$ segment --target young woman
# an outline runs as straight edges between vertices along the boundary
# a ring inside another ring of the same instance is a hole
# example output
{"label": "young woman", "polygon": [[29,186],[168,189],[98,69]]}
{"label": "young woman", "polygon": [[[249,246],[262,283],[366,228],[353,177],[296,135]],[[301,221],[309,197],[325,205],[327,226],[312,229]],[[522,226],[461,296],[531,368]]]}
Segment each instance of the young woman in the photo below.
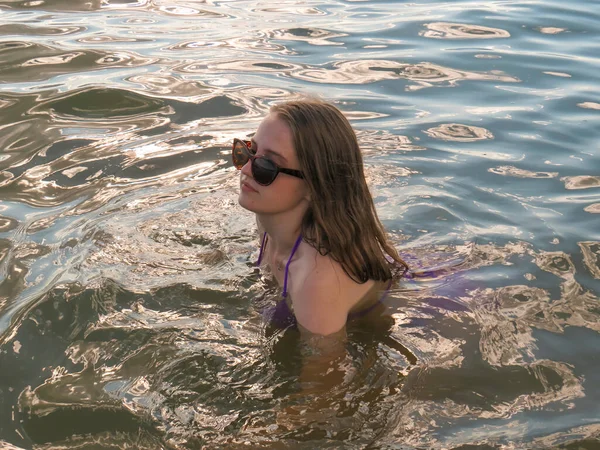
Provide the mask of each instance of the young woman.
{"label": "young woman", "polygon": [[259,264],[264,263],[282,288],[282,298],[275,309],[272,319],[278,326],[296,325],[317,335],[330,335],[343,329],[349,318],[366,314],[377,305],[395,277],[404,273],[408,267],[387,240],[383,227],[379,220],[365,179],[361,152],[353,129],[341,112],[331,104],[315,100],[302,100],[279,104],[271,108],[270,114],[263,120],[251,141],[234,140],[232,157],[234,165],[241,170],[239,204],[256,215],[261,245]]}

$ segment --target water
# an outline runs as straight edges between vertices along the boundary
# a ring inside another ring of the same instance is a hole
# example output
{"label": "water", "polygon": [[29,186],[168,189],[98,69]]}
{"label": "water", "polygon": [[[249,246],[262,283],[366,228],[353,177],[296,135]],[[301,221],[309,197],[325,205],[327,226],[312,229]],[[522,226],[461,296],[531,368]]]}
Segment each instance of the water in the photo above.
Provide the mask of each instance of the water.
{"label": "water", "polygon": [[[595,1],[446,1],[442,2],[348,1],[120,1],[0,0],[0,445],[27,448],[474,448],[600,448],[600,161],[599,2]],[[404,283],[392,291],[382,323],[351,325],[345,355],[330,363],[326,377],[311,391],[299,387],[305,370],[322,370],[291,331],[269,336],[259,314],[275,297],[252,267],[258,244],[251,215],[237,207],[237,175],[228,161],[229,141],[253,132],[271,104],[306,92],[333,101],[348,115],[357,130],[378,212],[400,251],[417,268],[437,269],[434,276]]]}

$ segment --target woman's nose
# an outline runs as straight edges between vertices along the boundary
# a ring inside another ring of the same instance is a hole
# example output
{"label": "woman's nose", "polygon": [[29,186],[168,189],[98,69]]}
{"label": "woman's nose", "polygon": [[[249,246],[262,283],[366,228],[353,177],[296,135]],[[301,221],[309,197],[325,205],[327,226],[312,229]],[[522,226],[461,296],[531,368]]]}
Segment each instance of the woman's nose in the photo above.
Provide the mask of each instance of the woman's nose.
{"label": "woman's nose", "polygon": [[252,163],[251,159],[248,159],[248,160],[245,165],[241,168],[241,171],[245,176],[252,177],[251,165]]}

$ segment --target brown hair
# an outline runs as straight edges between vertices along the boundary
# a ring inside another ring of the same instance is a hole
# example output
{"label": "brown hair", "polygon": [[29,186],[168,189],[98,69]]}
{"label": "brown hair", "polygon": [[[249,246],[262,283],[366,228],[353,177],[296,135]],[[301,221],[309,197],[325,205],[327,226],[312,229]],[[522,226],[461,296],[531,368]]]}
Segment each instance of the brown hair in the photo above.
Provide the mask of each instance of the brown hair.
{"label": "brown hair", "polygon": [[[303,219],[302,230],[304,239],[323,255],[328,255],[342,266],[345,272],[355,281],[362,283],[370,279],[381,281],[392,279],[400,270],[402,276],[408,267],[388,240],[383,226],[379,220],[364,174],[362,154],[354,131],[347,119],[336,107],[328,103],[313,99],[287,102],[273,106],[270,111],[286,123],[292,131],[293,143],[311,198],[310,206]],[[394,261],[388,260],[387,255]]]}

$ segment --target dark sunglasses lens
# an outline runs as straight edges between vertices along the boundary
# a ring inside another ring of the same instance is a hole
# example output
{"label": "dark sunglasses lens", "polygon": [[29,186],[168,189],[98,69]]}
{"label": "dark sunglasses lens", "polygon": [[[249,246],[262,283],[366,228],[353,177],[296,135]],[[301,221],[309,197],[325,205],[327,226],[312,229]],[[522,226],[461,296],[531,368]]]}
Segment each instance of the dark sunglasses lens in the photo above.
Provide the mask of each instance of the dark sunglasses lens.
{"label": "dark sunglasses lens", "polygon": [[268,185],[273,182],[277,175],[277,167],[274,162],[266,158],[261,157],[254,160],[252,166],[252,172],[253,176],[257,183],[264,185]]}
{"label": "dark sunglasses lens", "polygon": [[233,145],[232,156],[232,160],[234,165],[236,169],[240,169],[248,162],[249,156],[247,149],[244,143],[238,140],[235,140]]}

